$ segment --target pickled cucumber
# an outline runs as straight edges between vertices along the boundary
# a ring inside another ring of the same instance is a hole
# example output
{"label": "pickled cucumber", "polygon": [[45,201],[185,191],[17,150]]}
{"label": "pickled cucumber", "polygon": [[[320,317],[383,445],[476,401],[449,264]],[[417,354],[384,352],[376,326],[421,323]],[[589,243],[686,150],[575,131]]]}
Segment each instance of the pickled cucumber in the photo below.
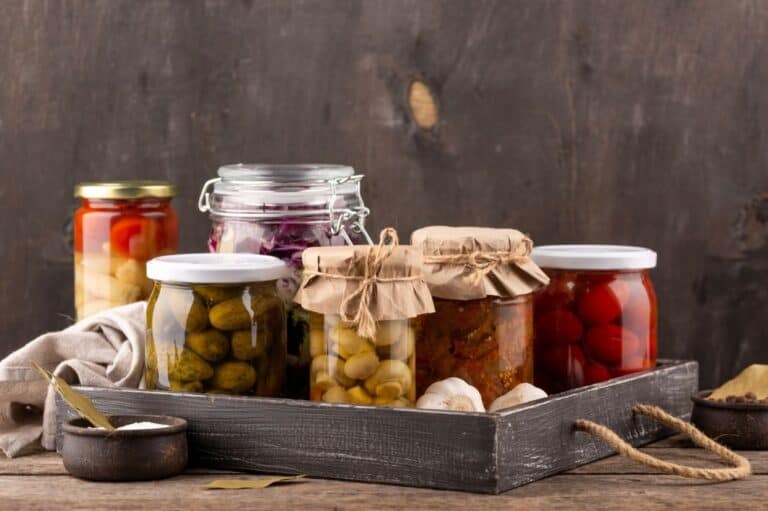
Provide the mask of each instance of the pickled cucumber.
{"label": "pickled cucumber", "polygon": [[233,298],[219,303],[213,306],[208,314],[208,318],[213,326],[218,329],[227,331],[248,329],[251,325],[251,316],[240,298]]}
{"label": "pickled cucumber", "polygon": [[170,380],[169,383],[170,389],[174,391],[191,392],[202,392],[204,387],[201,381],[195,381],[185,382],[174,380]]}
{"label": "pickled cucumber", "polygon": [[237,359],[245,361],[254,359],[262,355],[268,347],[270,338],[266,333],[262,333],[262,329],[260,327],[256,335],[250,330],[239,330],[232,333],[231,344],[233,356]]}
{"label": "pickled cucumber", "polygon": [[250,389],[256,383],[257,375],[256,371],[248,362],[224,362],[215,367],[213,377],[210,382],[211,387],[217,389],[238,392],[243,392]]}
{"label": "pickled cucumber", "polygon": [[281,310],[283,305],[281,300],[277,296],[271,295],[252,295],[251,300],[251,307],[254,317],[263,317],[267,315],[273,316],[275,315],[282,316]]}
{"label": "pickled cucumber", "polygon": [[172,358],[171,354],[167,354],[168,362],[167,360],[168,374],[169,378],[185,382],[189,382],[199,380],[206,380],[210,378],[214,375],[214,369],[204,359],[195,353],[188,349],[183,349],[179,355]]}
{"label": "pickled cucumber", "polygon": [[206,360],[211,362],[215,362],[224,358],[229,352],[229,340],[226,335],[219,331],[214,329],[210,329],[200,332],[191,332],[186,335],[186,346]]}
{"label": "pickled cucumber", "polygon": [[226,286],[204,285],[193,286],[194,292],[201,296],[207,303],[213,305],[229,299],[241,297],[244,289],[242,286]]}
{"label": "pickled cucumber", "polygon": [[[276,297],[274,282],[250,286],[236,285],[203,285],[187,286],[161,283],[155,287],[149,302],[146,373],[147,388],[165,387],[175,391],[202,392],[216,394],[276,396],[280,394],[286,370],[285,319],[282,302]],[[251,305],[256,305],[258,316],[251,311]],[[338,385],[338,380],[333,377],[333,385]]]}

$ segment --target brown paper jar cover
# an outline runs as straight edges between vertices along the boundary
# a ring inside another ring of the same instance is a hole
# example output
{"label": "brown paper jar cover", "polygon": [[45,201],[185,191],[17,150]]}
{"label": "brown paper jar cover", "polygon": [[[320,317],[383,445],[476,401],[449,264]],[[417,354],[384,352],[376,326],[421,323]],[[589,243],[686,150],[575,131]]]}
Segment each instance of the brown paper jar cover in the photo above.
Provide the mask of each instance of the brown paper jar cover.
{"label": "brown paper jar cover", "polygon": [[488,296],[513,297],[532,293],[549,283],[549,277],[529,258],[533,243],[529,237],[514,229],[470,227],[428,226],[414,231],[411,237],[412,246],[423,254],[422,272],[433,296],[446,299],[461,300],[481,299]]}
{"label": "brown paper jar cover", "polygon": [[[420,254],[410,246],[373,246],[361,245],[359,246],[315,247],[305,249],[302,257],[304,269],[302,283],[293,300],[307,310],[324,314],[341,314],[342,303],[348,301],[348,310],[358,310],[363,293],[362,288],[370,285],[368,308],[374,321],[412,318],[423,314],[435,312],[430,292],[421,275]],[[379,265],[370,269],[371,261],[379,250],[385,251]],[[366,282],[366,265],[369,265],[369,275]]]}

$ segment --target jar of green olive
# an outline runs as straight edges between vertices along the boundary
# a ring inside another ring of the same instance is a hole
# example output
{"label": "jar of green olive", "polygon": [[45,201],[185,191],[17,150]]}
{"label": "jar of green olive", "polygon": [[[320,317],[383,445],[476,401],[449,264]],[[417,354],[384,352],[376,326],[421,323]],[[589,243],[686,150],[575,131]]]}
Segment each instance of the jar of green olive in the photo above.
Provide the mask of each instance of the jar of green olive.
{"label": "jar of green olive", "polygon": [[148,389],[273,397],[278,396],[285,379],[286,363],[286,329],[284,304],[277,294],[275,282],[285,274],[285,264],[275,257],[249,254],[183,254],[156,258],[147,263],[147,274],[155,283],[147,308],[146,364],[145,382]]}

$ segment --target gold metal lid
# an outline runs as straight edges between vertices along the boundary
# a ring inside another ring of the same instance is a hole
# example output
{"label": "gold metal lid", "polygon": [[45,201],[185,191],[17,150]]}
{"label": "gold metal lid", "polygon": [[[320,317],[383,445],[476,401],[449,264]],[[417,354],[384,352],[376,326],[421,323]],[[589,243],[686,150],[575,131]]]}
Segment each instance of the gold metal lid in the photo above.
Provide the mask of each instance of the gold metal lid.
{"label": "gold metal lid", "polygon": [[78,198],[95,199],[133,199],[153,197],[154,198],[170,198],[176,195],[176,190],[174,186],[168,182],[162,181],[135,180],[131,181],[87,182],[76,185],[74,192],[74,196]]}

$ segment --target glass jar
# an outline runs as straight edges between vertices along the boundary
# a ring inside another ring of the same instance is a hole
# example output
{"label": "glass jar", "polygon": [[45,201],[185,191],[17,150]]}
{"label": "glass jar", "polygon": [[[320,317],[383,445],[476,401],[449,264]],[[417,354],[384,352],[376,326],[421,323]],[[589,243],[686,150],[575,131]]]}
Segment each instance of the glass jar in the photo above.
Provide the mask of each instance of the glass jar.
{"label": "glass jar", "polygon": [[288,312],[288,373],[286,395],[293,398],[308,398],[309,334],[309,314],[292,301],[301,279],[301,258],[304,248],[371,243],[363,225],[369,211],[364,205],[360,190],[362,175],[356,175],[351,167],[338,165],[287,165],[237,164],[223,166],[218,171],[218,177],[205,183],[199,199],[199,211],[208,212],[212,223],[209,240],[209,251],[220,253],[244,252],[276,256],[286,262],[292,271],[278,283],[278,290],[286,305]]}
{"label": "glass jar", "polygon": [[159,255],[176,253],[178,246],[177,216],[170,203],[175,193],[174,187],[167,182],[145,181],[81,183],[75,189],[75,196],[81,199],[81,205],[74,215],[74,244],[75,298],[76,316],[78,320],[104,309],[148,298],[152,290],[152,282],[146,277],[146,261]]}
{"label": "glass jar", "polygon": [[148,389],[273,397],[281,395],[286,369],[286,343],[284,303],[277,294],[276,282],[285,272],[285,263],[273,257],[245,254],[184,254],[156,258],[148,263],[148,276],[156,281],[147,308],[146,364],[145,381]]}
{"label": "glass jar", "polygon": [[534,372],[533,349],[533,293],[549,282],[547,276],[529,258],[533,241],[518,230],[474,227],[429,226],[413,231],[411,238],[412,245],[422,253],[422,271],[434,301],[435,313],[421,317],[416,337],[417,366],[417,392],[422,395],[433,382],[457,376],[478,389],[486,406],[521,383],[532,383]]}
{"label": "glass jar", "polygon": [[420,254],[410,247],[398,245],[397,233],[391,227],[381,231],[379,244],[374,246],[316,247],[305,250],[303,257],[304,275],[294,300],[310,312],[310,354],[312,361],[308,373],[311,384],[310,399],[332,403],[411,407],[415,401],[415,327],[420,317],[434,312],[434,306],[428,288],[421,275]]}
{"label": "glass jar", "polygon": [[436,313],[423,316],[417,332],[418,359],[417,364],[417,390],[420,396],[432,382],[454,376],[461,378],[478,389],[486,406],[519,384],[533,382],[533,294],[510,298],[489,297],[476,300],[449,300],[433,297]]}
{"label": "glass jar", "polygon": [[533,258],[551,278],[549,286],[535,298],[535,341],[536,385],[551,393],[607,380],[611,378],[654,368],[657,354],[657,305],[655,292],[648,271],[656,265],[656,253],[648,249],[637,247],[605,245],[555,245],[534,248]]}
{"label": "glass jar", "polygon": [[377,330],[374,340],[360,337],[353,328],[344,325],[337,314],[322,314],[311,312],[310,316],[311,383],[311,400],[333,403],[346,403],[362,405],[373,405],[407,407],[413,406],[416,398],[414,345],[414,327],[413,320],[406,319],[377,322]]}

